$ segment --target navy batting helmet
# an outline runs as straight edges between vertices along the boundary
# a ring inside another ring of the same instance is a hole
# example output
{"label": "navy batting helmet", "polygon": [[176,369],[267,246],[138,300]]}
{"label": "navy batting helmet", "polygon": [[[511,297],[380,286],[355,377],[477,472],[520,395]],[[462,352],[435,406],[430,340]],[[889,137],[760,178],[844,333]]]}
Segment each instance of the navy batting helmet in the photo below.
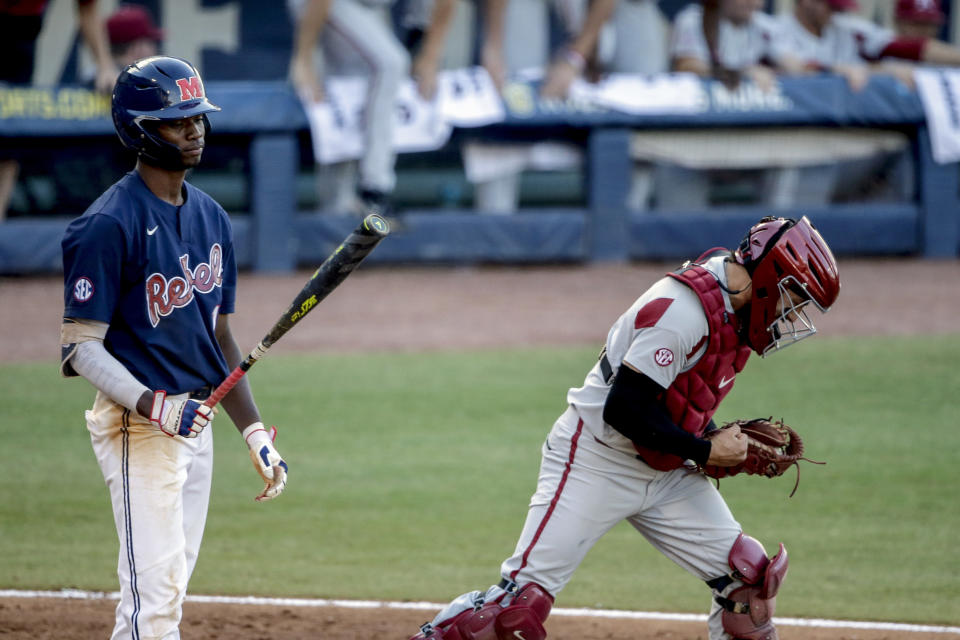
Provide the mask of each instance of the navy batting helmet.
{"label": "navy batting helmet", "polygon": [[220,111],[219,107],[208,101],[200,75],[194,66],[185,60],[167,56],[153,56],[135,62],[122,71],[113,90],[112,101],[112,115],[116,131],[123,144],[134,151],[149,164],[175,170],[184,168],[179,148],[165,141],[156,133],[155,125],[164,120],[175,120],[202,115],[207,133],[210,127],[206,113]]}

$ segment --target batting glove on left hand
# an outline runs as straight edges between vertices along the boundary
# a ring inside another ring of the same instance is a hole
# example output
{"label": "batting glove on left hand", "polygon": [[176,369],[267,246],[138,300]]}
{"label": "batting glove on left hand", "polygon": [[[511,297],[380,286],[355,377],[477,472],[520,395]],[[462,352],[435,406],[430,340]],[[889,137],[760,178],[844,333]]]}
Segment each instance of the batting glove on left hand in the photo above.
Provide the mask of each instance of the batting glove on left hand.
{"label": "batting glove on left hand", "polygon": [[212,422],[217,411],[194,399],[180,399],[170,400],[166,399],[166,392],[161,390],[154,393],[151,414],[149,418],[150,422],[171,437],[178,435],[185,438],[195,438]]}
{"label": "batting glove on left hand", "polygon": [[288,471],[288,466],[274,446],[273,442],[276,436],[276,427],[271,427],[269,433],[261,422],[257,422],[247,427],[243,432],[243,436],[250,450],[250,456],[256,470],[266,483],[263,490],[255,499],[259,501],[266,501],[276,497],[284,490]]}

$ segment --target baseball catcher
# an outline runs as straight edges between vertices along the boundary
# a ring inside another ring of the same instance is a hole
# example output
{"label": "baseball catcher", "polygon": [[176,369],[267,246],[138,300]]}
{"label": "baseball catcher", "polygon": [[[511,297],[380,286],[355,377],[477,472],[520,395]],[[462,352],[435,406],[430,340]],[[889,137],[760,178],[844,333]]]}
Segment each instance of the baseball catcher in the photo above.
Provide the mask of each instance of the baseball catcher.
{"label": "baseball catcher", "polygon": [[603,535],[624,519],[663,555],[707,585],[712,594],[707,626],[710,640],[777,640],[773,619],[777,595],[788,568],[788,556],[783,544],[771,558],[760,541],[746,534],[710,478],[744,473],[775,477],[797,462],[804,452],[800,436],[781,421],[764,420],[733,423],[719,429],[712,418],[753,352],[764,357],[816,333],[807,310],[828,311],[839,295],[840,281],[834,255],[809,220],[766,217],[750,228],[737,250],[713,249],[658,280],[628,306],[610,327],[600,356],[579,386],[566,391],[567,406],[544,440],[537,489],[528,504],[527,518],[512,554],[500,564],[499,580],[486,590],[462,593],[423,626],[410,640],[545,640],[545,623],[558,596],[588,552]]}
{"label": "baseball catcher", "polygon": [[741,473],[764,476],[770,478],[781,476],[792,466],[797,466],[797,481],[790,495],[792,497],[796,491],[799,481],[799,461],[803,460],[817,464],[826,464],[803,457],[804,451],[803,441],[797,432],[782,420],[775,421],[771,418],[742,419],[727,423],[721,427],[706,433],[705,437],[709,439],[723,430],[735,428],[747,440],[747,455],[743,462],[734,466],[726,467],[715,465],[706,465],[701,468],[705,474],[716,479],[733,476]]}

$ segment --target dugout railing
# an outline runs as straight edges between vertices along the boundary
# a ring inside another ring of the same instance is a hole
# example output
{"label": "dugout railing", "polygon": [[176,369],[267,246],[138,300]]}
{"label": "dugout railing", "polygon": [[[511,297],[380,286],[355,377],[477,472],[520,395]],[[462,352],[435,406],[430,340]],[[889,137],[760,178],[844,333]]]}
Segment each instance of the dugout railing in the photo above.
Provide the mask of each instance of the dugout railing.
{"label": "dugout railing", "polygon": [[[535,263],[643,260],[689,257],[706,246],[735,244],[746,227],[768,211],[755,206],[715,208],[695,211],[671,210],[634,211],[625,206],[633,164],[630,151],[631,133],[635,130],[790,127],[857,127],[903,131],[910,139],[917,192],[903,202],[843,204],[811,209],[776,211],[784,216],[810,215],[838,255],[912,255],[933,258],[955,258],[960,252],[960,175],[955,164],[934,163],[922,104],[918,96],[891,78],[874,78],[862,92],[851,93],[841,78],[822,77],[783,79],[775,102],[752,91],[731,94],[715,82],[703,82],[709,102],[698,114],[634,115],[571,102],[526,102],[522,113],[509,104],[504,122],[457,132],[456,139],[559,139],[576,142],[584,150],[584,206],[553,208],[522,208],[512,215],[488,215],[474,209],[406,208],[397,218],[393,235],[369,260],[384,263]],[[207,90],[224,109],[213,117],[212,149],[220,136],[239,142],[238,153],[245,155],[248,211],[232,211],[240,266],[258,271],[281,272],[312,265],[324,258],[355,222],[349,218],[297,210],[303,139],[309,125],[300,104],[285,83],[209,82]],[[77,88],[0,88],[0,135],[6,148],[27,148],[41,144],[55,151],[92,138],[114,136],[105,101]],[[59,240],[68,221],[81,211],[63,211],[63,215],[17,216],[0,223],[0,274],[53,273],[61,269]]]}

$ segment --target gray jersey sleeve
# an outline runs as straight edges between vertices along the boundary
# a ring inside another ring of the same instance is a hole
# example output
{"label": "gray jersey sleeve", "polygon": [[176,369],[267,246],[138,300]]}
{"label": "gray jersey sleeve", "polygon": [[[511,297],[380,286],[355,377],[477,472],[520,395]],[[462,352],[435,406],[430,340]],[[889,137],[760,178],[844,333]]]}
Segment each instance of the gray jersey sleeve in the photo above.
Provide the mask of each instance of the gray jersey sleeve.
{"label": "gray jersey sleeve", "polygon": [[674,281],[665,283],[673,292],[673,301],[654,326],[636,329],[623,360],[665,388],[669,387],[678,375],[694,366],[705,348],[708,327],[706,317],[699,299],[694,292],[684,285]]}

